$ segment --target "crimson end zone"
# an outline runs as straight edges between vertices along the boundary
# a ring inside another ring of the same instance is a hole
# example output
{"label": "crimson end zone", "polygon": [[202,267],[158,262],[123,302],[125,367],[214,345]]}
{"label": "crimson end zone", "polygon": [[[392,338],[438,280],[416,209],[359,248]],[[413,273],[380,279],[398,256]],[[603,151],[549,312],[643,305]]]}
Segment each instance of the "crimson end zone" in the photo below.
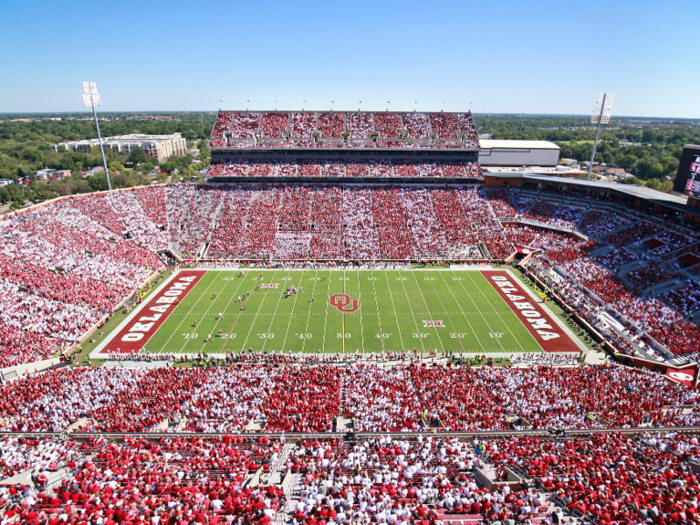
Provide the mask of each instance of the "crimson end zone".
{"label": "crimson end zone", "polygon": [[538,301],[531,291],[525,289],[519,281],[509,271],[494,270],[482,272],[482,273],[527,329],[545,352],[579,352],[585,349],[574,341],[568,330],[560,324],[553,314],[544,308],[542,303]]}
{"label": "crimson end zone", "polygon": [[196,285],[205,274],[207,270],[183,270],[170,277],[157,292],[140,305],[109,337],[92,352],[91,357],[98,358],[106,354],[137,354],[155,333],[180,302]]}

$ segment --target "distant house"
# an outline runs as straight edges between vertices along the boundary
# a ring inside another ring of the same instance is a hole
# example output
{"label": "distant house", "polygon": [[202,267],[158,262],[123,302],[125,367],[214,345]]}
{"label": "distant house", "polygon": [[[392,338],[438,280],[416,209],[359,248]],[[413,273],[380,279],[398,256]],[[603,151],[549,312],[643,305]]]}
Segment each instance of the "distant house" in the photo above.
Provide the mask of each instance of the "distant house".
{"label": "distant house", "polygon": [[60,180],[71,176],[71,170],[57,170],[51,169],[45,168],[47,169],[38,170],[36,174],[36,178],[42,180]]}
{"label": "distant house", "polygon": [[623,139],[618,141],[618,146],[621,147],[632,147],[634,146],[641,147],[644,145],[640,142],[631,142],[627,140]]}
{"label": "distant house", "polygon": [[616,168],[610,167],[605,170],[606,174],[611,175],[617,175],[621,174],[625,172],[625,170],[621,168]]}

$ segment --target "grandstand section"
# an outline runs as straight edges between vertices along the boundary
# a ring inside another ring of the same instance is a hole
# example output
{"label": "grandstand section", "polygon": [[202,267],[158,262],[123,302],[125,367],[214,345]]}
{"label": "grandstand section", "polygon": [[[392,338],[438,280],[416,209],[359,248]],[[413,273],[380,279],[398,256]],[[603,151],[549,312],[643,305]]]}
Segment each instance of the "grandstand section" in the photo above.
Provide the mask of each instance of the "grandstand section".
{"label": "grandstand section", "polygon": [[481,179],[481,170],[478,163],[479,144],[471,113],[329,112],[253,112],[219,111],[210,140],[212,155],[208,176],[212,181],[230,182],[230,178],[260,181],[274,180],[311,181],[320,176],[334,181],[351,180],[356,182],[386,180],[400,177],[409,182],[413,179]]}

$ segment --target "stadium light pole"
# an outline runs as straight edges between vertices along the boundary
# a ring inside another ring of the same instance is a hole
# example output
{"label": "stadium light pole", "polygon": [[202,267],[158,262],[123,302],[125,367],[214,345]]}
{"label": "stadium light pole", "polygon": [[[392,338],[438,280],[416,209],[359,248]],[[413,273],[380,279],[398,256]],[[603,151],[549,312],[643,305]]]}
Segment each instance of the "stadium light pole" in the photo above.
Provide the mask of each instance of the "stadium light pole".
{"label": "stadium light pole", "polygon": [[593,164],[601,127],[601,123],[609,123],[611,114],[611,111],[614,94],[612,93],[597,93],[596,96],[592,112],[591,123],[597,123],[597,128],[592,155],[588,170],[587,180],[590,181]]}
{"label": "stadium light pole", "polygon": [[111,192],[111,184],[108,169],[104,152],[103,143],[96,114],[96,107],[101,105],[101,98],[97,91],[96,84],[95,82],[83,82],[83,99],[85,107],[92,107],[95,122],[98,135],[99,144],[108,188]]}

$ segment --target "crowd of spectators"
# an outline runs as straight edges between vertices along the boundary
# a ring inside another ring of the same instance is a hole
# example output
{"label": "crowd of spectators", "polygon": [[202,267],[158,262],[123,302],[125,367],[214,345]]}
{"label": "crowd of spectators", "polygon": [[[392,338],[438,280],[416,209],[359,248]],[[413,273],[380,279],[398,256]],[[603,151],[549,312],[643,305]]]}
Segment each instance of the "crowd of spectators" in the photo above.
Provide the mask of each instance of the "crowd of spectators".
{"label": "crowd of spectators", "polygon": [[[275,485],[259,484],[252,486],[248,483],[254,474],[266,475],[279,457],[282,443],[258,443],[227,435],[220,439],[193,439],[177,438],[154,441],[129,437],[117,443],[94,437],[84,443],[69,441],[55,445],[56,464],[67,464],[70,474],[57,484],[44,489],[48,468],[37,477],[38,492],[30,492],[23,486],[3,490],[4,519],[10,522],[19,519],[21,523],[92,523],[99,524],[122,523],[161,523],[256,524],[267,525],[285,506],[284,492]],[[37,449],[46,445],[38,442]]]}
{"label": "crowd of spectators", "polygon": [[628,264],[637,260],[638,258],[635,253],[623,247],[624,248],[614,248],[600,255],[595,258],[596,262],[603,265],[616,273],[621,266]]}
{"label": "crowd of spectators", "polygon": [[[67,428],[103,432],[163,432],[183,430],[202,432],[244,432],[251,420],[265,421],[259,426],[268,432],[326,432],[332,430],[334,418],[344,414],[354,419],[358,429],[416,431],[427,428],[457,431],[567,428],[630,427],[678,424],[664,408],[698,403],[698,392],[668,381],[662,374],[616,366],[563,368],[544,365],[527,368],[494,367],[402,366],[359,365],[346,369],[327,364],[296,366],[292,363],[280,368],[269,364],[200,368],[65,368],[23,378],[0,386],[0,428],[17,432],[42,431],[60,432]],[[340,398],[345,383],[345,399]]]}
{"label": "crowd of spectators", "polygon": [[455,148],[478,149],[479,145],[475,127],[471,114],[437,113],[430,114],[414,112],[410,113],[332,112],[296,112],[292,113],[270,112],[233,112],[219,111],[211,136],[210,147],[259,148],[273,147],[282,148],[415,148],[446,149]]}
{"label": "crowd of spectators", "polygon": [[499,218],[515,218],[518,213],[511,196],[511,194],[508,188],[498,187],[488,187],[484,189],[484,195],[492,208],[495,215]]}
{"label": "crowd of spectators", "polygon": [[683,287],[666,292],[659,296],[659,299],[670,305],[682,315],[687,316],[700,310],[700,282],[696,280],[689,280],[684,283]]}
{"label": "crowd of spectators", "polygon": [[539,487],[553,494],[568,511],[573,511],[595,523],[693,523],[697,521],[700,485],[687,460],[698,456],[698,437],[671,433],[628,437],[613,432],[577,438],[551,439],[524,436],[483,442],[485,456],[497,466],[510,468],[536,481]]}
{"label": "crowd of spectators", "polygon": [[448,163],[426,162],[420,162],[410,163],[385,161],[381,162],[373,161],[362,163],[310,162],[306,161],[292,162],[235,162],[210,164],[208,177],[226,178],[257,177],[307,177],[368,178],[465,178],[479,179],[484,176],[477,162],[456,161]]}
{"label": "crowd of spectators", "polygon": [[629,220],[618,214],[614,214],[603,210],[591,209],[586,212],[579,223],[578,227],[583,233],[593,237],[599,238],[613,231],[623,227],[629,223]]}
{"label": "crowd of spectators", "polygon": [[538,222],[547,223],[553,219],[554,215],[558,208],[558,205],[550,201],[542,199],[539,199],[528,209],[520,214],[522,218]]}
{"label": "crowd of spectators", "polygon": [[[102,196],[90,195],[56,202],[0,222],[0,366],[4,367],[52,357],[79,338],[87,329],[109,313],[142,282],[161,266],[158,257],[143,244],[147,235],[123,237],[125,226],[114,210],[111,201]],[[112,195],[119,203],[128,201],[128,209],[142,208],[131,195],[125,196]],[[135,213],[131,213],[133,230],[139,222],[152,225],[153,221],[142,212],[137,218]]]}
{"label": "crowd of spectators", "polygon": [[[234,113],[231,120],[230,129],[234,138],[251,138],[255,132],[259,131],[262,114],[255,112],[246,112],[248,111]],[[211,137],[217,136],[214,132]]]}
{"label": "crowd of spectators", "polygon": [[[255,524],[266,525],[277,519],[297,525],[370,525],[406,525],[439,524],[453,521],[472,523],[562,524],[567,513],[597,524],[626,523],[680,524],[697,522],[700,484],[689,463],[698,459],[698,436],[691,434],[651,433],[628,436],[608,432],[579,437],[522,436],[466,440],[437,436],[406,438],[383,436],[345,441],[337,438],[303,439],[284,448],[282,442],[266,438],[250,439],[240,436],[147,439],[128,437],[115,443],[96,436],[82,442],[5,438],[9,449],[4,455],[18,468],[34,466],[33,491],[21,484],[0,489],[5,520],[9,523],[142,523]],[[277,470],[299,476],[294,490],[284,491],[284,485],[269,482],[268,475]],[[47,475],[58,468],[68,468],[70,477],[46,487]],[[510,479],[514,472],[525,484],[504,481]],[[487,489],[482,482],[484,474],[494,483]],[[286,516],[287,497],[294,498]]]}
{"label": "crowd of spectators", "polygon": [[656,257],[663,257],[673,253],[680,249],[691,245],[697,242],[697,236],[694,237],[681,233],[669,228],[656,235],[652,239],[652,241],[658,241],[662,243],[660,246],[652,247],[649,252]]}
{"label": "crowd of spectators", "polygon": [[678,274],[669,272],[660,267],[659,263],[654,261],[647,265],[634,270],[623,275],[624,278],[628,281],[639,291],[643,291],[647,289],[661,284],[679,277]]}
{"label": "crowd of spectators", "polygon": [[662,231],[663,227],[655,223],[647,221],[640,221],[627,228],[621,229],[602,238],[603,241],[617,247],[622,247],[656,234]]}

